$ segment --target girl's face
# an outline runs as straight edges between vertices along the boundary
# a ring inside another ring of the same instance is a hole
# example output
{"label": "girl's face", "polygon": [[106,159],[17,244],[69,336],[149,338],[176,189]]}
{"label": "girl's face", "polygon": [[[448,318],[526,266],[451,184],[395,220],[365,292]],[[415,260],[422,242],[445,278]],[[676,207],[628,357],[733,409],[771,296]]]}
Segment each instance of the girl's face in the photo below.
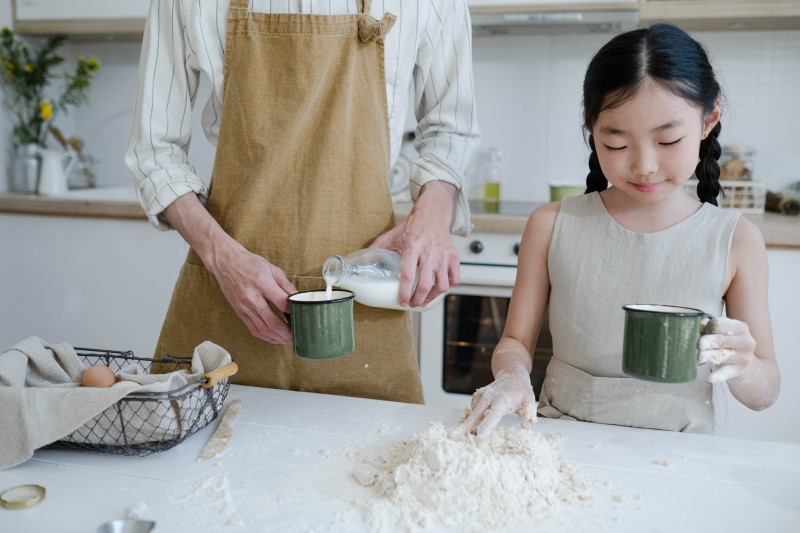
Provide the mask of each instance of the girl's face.
{"label": "girl's face", "polygon": [[719,102],[705,118],[699,109],[686,100],[647,80],[633,97],[617,107],[602,111],[591,132],[593,136],[600,165],[609,182],[634,200],[649,203],[661,200],[683,189],[683,183],[691,177],[698,163],[700,143],[717,123],[720,116]]}

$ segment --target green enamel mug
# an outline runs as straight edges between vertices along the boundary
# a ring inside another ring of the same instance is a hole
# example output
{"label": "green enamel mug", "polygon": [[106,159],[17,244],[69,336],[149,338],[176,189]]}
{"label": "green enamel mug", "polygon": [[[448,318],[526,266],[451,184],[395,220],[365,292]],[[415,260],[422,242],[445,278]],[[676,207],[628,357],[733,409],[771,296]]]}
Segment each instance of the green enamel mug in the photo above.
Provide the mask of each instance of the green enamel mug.
{"label": "green enamel mug", "polygon": [[352,353],[355,349],[355,340],[353,306],[354,294],[350,291],[336,289],[328,296],[325,290],[317,290],[303,291],[290,295],[288,299],[290,312],[287,318],[292,332],[292,341],[294,353],[303,358],[315,360],[335,359]]}
{"label": "green enamel mug", "polygon": [[630,304],[623,306],[625,317],[623,354],[623,372],[630,376],[644,380],[665,383],[682,383],[694,381],[697,375],[698,342],[705,322],[714,317],[698,309],[667,305]]}

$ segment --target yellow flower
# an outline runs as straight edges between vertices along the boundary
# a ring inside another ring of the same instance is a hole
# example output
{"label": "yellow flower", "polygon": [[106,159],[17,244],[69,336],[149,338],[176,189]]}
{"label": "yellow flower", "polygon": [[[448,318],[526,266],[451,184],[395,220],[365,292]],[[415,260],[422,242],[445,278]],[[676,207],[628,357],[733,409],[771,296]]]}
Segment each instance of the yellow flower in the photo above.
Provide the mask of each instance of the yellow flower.
{"label": "yellow flower", "polygon": [[101,65],[99,61],[95,57],[91,57],[87,62],[87,66],[91,69],[93,70],[98,69]]}
{"label": "yellow flower", "polygon": [[33,72],[34,68],[33,64],[27,62],[23,68],[26,73],[30,73]]}
{"label": "yellow flower", "polygon": [[40,117],[44,120],[48,120],[52,117],[53,111],[52,106],[49,101],[42,101],[40,104]]}

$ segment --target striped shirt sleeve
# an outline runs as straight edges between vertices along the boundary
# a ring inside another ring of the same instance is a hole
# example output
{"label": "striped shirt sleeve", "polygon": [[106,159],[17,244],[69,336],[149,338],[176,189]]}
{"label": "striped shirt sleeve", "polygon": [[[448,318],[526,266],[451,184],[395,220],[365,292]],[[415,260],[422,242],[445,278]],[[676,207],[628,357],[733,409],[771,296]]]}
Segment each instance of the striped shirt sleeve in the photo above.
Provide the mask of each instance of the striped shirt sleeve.
{"label": "striped shirt sleeve", "polygon": [[430,12],[420,20],[427,20],[421,31],[414,82],[416,99],[415,106],[417,122],[416,147],[421,157],[413,164],[410,182],[412,199],[417,200],[422,186],[433,180],[444,180],[459,188],[454,204],[451,233],[466,236],[471,229],[469,208],[466,195],[464,178],[471,154],[479,142],[480,136],[475,110],[471,45],[471,24],[466,2],[462,0],[441,0],[430,2]]}
{"label": "striped shirt sleeve", "polygon": [[131,132],[125,156],[126,164],[134,176],[139,200],[153,225],[160,230],[171,229],[162,215],[165,208],[183,194],[196,193],[204,202],[208,194],[207,188],[188,160],[188,151],[191,134],[192,103],[199,81],[199,72],[192,69],[192,51],[184,34],[185,26],[181,0],[152,0],[143,39],[136,100],[134,106]]}

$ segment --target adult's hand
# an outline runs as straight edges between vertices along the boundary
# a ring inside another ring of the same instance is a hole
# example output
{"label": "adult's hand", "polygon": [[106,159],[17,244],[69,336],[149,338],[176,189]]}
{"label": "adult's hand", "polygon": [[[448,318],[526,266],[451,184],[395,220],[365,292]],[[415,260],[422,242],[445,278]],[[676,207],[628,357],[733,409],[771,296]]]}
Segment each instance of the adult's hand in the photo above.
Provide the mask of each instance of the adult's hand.
{"label": "adult's hand", "polygon": [[237,315],[255,337],[274,344],[287,344],[291,342],[291,334],[288,323],[271,308],[270,302],[281,311],[288,312],[288,296],[297,291],[286,277],[282,270],[261,257],[250,252],[226,233],[212,217],[194,194],[185,194],[169,205],[164,214],[169,224],[177,230],[197,254],[218,282],[225,297]]}
{"label": "adult's hand", "polygon": [[400,305],[418,307],[426,305],[454,285],[460,283],[460,269],[459,256],[450,234],[453,201],[456,190],[453,185],[442,181],[433,181],[425,184],[414,206],[408,216],[394,228],[378,237],[370,246],[398,250],[401,254],[401,279],[398,301]]}
{"label": "adult's hand", "polygon": [[272,264],[262,257],[248,251],[239,245],[231,249],[220,249],[213,261],[214,268],[209,268],[217,280],[224,295],[237,315],[245,324],[252,335],[272,344],[291,344],[291,333],[286,321],[275,312],[269,304],[271,302],[282,311],[288,311],[288,296],[296,291],[281,269]]}

